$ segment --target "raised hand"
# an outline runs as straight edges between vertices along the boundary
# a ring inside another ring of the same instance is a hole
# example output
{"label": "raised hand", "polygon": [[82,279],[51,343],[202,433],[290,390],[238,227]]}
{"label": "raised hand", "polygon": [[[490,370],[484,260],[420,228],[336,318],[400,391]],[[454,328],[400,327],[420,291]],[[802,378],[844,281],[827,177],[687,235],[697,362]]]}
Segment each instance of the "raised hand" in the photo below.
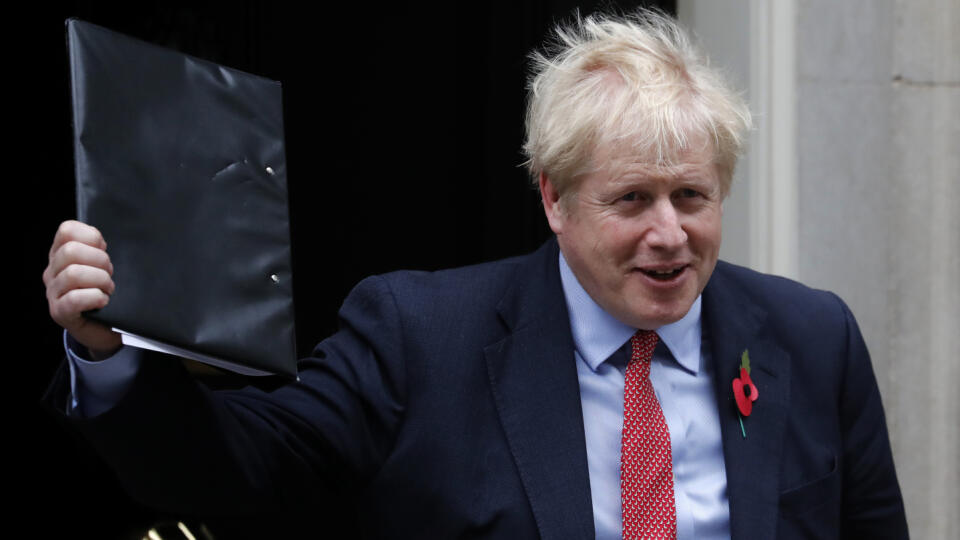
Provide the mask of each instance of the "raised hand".
{"label": "raised hand", "polygon": [[120,336],[105,326],[82,316],[83,311],[105,307],[116,287],[112,279],[113,266],[106,251],[107,244],[98,229],[78,221],[71,220],[62,222],[55,235],[49,254],[49,262],[43,274],[50,314],[53,320],[68,331],[76,340],[87,348],[93,359],[101,359],[111,355],[121,346]]}

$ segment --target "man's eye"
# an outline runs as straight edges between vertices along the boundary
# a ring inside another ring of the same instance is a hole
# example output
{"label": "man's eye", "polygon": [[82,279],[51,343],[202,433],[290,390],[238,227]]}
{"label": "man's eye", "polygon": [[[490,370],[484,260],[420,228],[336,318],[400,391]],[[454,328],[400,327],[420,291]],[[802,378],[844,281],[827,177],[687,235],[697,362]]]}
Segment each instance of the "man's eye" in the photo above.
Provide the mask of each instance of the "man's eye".
{"label": "man's eye", "polygon": [[626,201],[635,201],[639,200],[640,196],[638,192],[629,192],[621,197],[621,200]]}
{"label": "man's eye", "polygon": [[678,194],[680,198],[692,198],[697,197],[701,194],[699,192],[693,189],[688,188],[684,188],[679,190]]}

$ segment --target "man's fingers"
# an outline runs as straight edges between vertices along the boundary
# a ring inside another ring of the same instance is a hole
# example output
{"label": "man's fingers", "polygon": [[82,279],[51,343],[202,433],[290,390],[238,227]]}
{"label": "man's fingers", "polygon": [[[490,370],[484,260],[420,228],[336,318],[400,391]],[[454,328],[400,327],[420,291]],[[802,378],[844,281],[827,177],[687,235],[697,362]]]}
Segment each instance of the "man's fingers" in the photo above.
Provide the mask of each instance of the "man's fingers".
{"label": "man's fingers", "polygon": [[56,251],[63,245],[70,241],[75,241],[104,250],[106,250],[106,243],[99,231],[94,227],[78,221],[73,220],[69,220],[61,223],[55,235],[54,240],[48,255],[49,259],[52,259]]}
{"label": "man's fingers", "polygon": [[52,254],[48,267],[48,272],[45,272],[45,281],[49,278],[53,278],[60,274],[65,268],[72,264],[78,264],[102,269],[112,276],[113,266],[108,255],[105,250],[72,240],[65,243]]}
{"label": "man's fingers", "polygon": [[112,279],[113,266],[106,251],[107,244],[97,229],[81,222],[70,220],[60,224],[48,254],[48,263],[43,275],[51,318],[87,347],[91,354],[98,354],[116,350],[121,345],[120,337],[104,325],[84,318],[82,312],[102,308],[107,305],[116,287]]}
{"label": "man's fingers", "polygon": [[85,289],[73,289],[56,299],[50,301],[50,315],[59,325],[69,329],[75,326],[82,317],[82,312],[103,307],[109,303],[109,296],[97,288],[89,288]]}
{"label": "man's fingers", "polygon": [[47,296],[51,302],[56,300],[75,289],[83,289],[96,288],[108,295],[114,293],[115,285],[109,273],[104,269],[91,266],[76,264],[71,264],[53,277],[52,281],[47,284]]}

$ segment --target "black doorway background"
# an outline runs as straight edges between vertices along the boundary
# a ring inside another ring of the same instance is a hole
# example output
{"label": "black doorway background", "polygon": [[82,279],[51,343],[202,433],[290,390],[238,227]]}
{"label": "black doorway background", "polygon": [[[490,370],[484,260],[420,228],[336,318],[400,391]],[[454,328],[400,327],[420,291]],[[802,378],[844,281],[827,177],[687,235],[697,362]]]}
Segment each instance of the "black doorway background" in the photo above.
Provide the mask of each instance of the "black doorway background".
{"label": "black doorway background", "polygon": [[[37,5],[8,20],[8,85],[18,97],[9,105],[7,127],[16,139],[7,179],[15,239],[23,243],[12,262],[16,273],[12,310],[18,318],[12,337],[13,363],[7,368],[14,394],[11,445],[17,460],[11,488],[18,506],[46,517],[25,523],[29,536],[52,537],[61,533],[94,538],[140,538],[151,524],[174,517],[140,506],[126,496],[109,467],[42,408],[38,400],[63,357],[60,329],[49,319],[41,279],[51,239],[60,221],[75,217],[69,96],[63,20],[72,15],[148,41],[283,82],[299,355],[336,329],[336,309],[353,285],[367,275],[405,268],[431,270],[480,262],[532,251],[550,235],[536,194],[521,164],[526,56],[559,20],[568,19],[577,6],[584,15],[599,9],[623,12],[645,3],[675,14],[675,2],[533,0],[497,3],[444,3],[441,7],[335,3],[313,9],[250,1],[182,6],[166,3],[65,2]],[[302,523],[288,515],[230,525],[209,523],[217,538],[272,536],[265,532],[281,521],[286,529],[309,526],[313,536],[349,537],[354,514],[335,501],[325,501]]]}

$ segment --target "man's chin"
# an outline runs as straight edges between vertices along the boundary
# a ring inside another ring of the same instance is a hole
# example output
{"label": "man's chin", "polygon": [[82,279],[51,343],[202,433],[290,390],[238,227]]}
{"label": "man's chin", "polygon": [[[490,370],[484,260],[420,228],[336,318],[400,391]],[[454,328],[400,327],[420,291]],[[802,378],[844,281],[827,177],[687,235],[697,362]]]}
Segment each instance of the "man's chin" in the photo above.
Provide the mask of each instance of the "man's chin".
{"label": "man's chin", "polygon": [[636,328],[646,330],[655,330],[663,326],[674,323],[682,319],[688,313],[697,297],[688,300],[669,302],[664,305],[652,300],[639,306],[634,306],[626,316],[627,320],[620,318],[624,323]]}

